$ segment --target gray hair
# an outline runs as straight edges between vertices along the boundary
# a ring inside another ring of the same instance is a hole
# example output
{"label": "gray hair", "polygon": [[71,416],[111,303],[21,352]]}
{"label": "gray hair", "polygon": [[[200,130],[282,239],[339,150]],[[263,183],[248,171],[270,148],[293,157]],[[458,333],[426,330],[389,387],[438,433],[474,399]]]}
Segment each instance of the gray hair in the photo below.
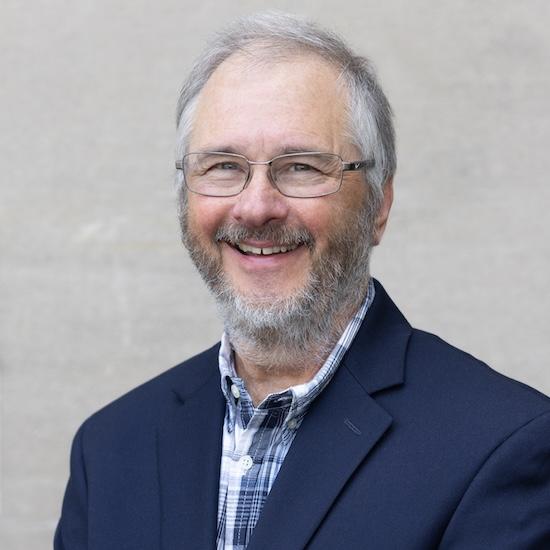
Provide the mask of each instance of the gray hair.
{"label": "gray hair", "polygon": [[[294,16],[277,12],[265,12],[238,19],[217,34],[195,64],[181,90],[177,108],[177,135],[176,154],[180,159],[186,153],[195,110],[200,92],[217,67],[235,53],[244,53],[271,60],[285,59],[296,54],[315,54],[340,70],[339,80],[348,90],[348,133],[353,144],[359,148],[364,159],[374,158],[374,167],[368,172],[368,180],[374,192],[375,198],[380,199],[383,185],[393,176],[396,166],[395,139],[390,105],[377,80],[376,75],[369,60],[355,54],[339,36],[312,23]],[[181,193],[183,175],[178,170],[176,182]]]}

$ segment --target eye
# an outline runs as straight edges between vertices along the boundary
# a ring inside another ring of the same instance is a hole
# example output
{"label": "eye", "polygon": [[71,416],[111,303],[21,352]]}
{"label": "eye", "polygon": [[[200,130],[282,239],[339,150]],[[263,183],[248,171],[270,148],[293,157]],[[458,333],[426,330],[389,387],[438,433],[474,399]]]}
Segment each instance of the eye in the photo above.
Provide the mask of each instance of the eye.
{"label": "eye", "polygon": [[230,162],[226,161],[227,162],[220,162],[210,167],[209,170],[222,170],[224,171],[229,170],[227,171],[236,170],[240,170],[241,168],[239,164],[234,162]]}
{"label": "eye", "polygon": [[296,172],[315,171],[318,170],[314,167],[308,164],[304,163],[292,163],[288,168],[289,171]]}

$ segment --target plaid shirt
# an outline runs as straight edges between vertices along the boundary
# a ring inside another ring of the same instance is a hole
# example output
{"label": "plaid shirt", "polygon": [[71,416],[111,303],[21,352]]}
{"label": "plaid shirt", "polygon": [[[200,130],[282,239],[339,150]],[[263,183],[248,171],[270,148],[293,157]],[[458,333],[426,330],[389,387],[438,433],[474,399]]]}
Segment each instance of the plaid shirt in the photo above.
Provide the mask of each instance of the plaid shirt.
{"label": "plaid shirt", "polygon": [[247,545],[267,497],[298,429],[310,405],[326,386],[334,374],[343,356],[351,344],[374,298],[374,285],[371,279],[365,300],[351,321],[321,368],[310,381],[268,396],[255,408],[242,380],[236,374],[231,346],[226,333],[222,337],[219,358],[222,391],[227,402],[223,434],[218,509],[217,550],[243,550]]}

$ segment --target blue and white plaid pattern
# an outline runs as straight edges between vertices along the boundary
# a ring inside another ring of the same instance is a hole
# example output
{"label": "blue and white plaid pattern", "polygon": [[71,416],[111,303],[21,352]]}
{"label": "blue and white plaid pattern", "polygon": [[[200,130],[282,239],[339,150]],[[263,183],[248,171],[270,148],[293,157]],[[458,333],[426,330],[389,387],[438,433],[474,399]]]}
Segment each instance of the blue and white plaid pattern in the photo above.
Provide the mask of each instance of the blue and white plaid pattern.
{"label": "blue and white plaid pattern", "polygon": [[219,363],[222,390],[227,402],[224,426],[219,491],[217,541],[217,550],[241,550],[245,549],[262,510],[263,506],[298,429],[310,405],[326,386],[334,374],[343,356],[351,344],[374,298],[374,283],[370,280],[367,295],[361,307],[349,323],[344,332],[321,368],[309,382],[291,387],[279,393],[269,395],[255,408],[242,380],[235,373],[232,350],[227,334],[223,333],[219,355]]}

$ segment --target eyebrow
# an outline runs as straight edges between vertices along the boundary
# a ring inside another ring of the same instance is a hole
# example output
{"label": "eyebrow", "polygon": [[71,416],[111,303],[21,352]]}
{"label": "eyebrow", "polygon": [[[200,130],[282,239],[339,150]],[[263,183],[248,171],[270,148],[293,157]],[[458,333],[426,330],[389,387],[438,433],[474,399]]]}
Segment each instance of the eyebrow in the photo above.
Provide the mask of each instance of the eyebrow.
{"label": "eyebrow", "polygon": [[242,154],[235,147],[224,145],[208,145],[208,146],[196,149],[192,152],[202,153],[215,152],[225,153],[238,154]]}
{"label": "eyebrow", "polygon": [[322,147],[312,147],[288,146],[283,148],[279,154],[303,153],[314,152],[327,152],[329,151],[324,151]]}
{"label": "eyebrow", "polygon": [[[322,147],[293,145],[291,146],[285,146],[278,150],[274,156],[296,153],[323,152],[327,152]],[[220,144],[218,145],[210,145],[196,150],[195,152],[201,153],[214,152],[236,154],[245,156],[243,152],[233,146],[224,144]]]}

